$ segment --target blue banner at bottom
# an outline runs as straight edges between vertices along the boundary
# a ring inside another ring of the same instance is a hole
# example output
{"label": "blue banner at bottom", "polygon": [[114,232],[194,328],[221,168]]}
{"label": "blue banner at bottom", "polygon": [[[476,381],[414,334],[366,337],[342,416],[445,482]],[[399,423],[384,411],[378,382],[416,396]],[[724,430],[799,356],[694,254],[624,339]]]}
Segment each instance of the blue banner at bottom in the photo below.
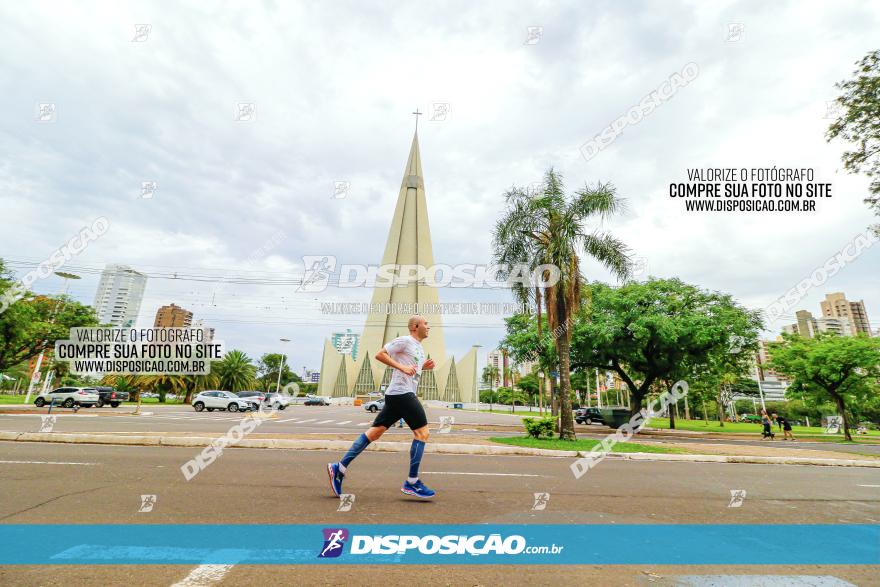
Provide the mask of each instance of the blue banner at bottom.
{"label": "blue banner at bottom", "polygon": [[0,565],[25,564],[287,564],[600,564],[604,565],[693,564],[777,565],[781,564],[880,565],[880,525],[626,525],[264,525],[22,525],[0,524]]}

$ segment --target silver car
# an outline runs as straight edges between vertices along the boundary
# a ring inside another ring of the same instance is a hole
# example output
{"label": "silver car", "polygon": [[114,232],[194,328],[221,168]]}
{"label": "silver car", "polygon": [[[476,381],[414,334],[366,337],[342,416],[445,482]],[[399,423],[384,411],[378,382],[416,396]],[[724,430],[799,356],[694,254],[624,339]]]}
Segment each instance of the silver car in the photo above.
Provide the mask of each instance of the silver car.
{"label": "silver car", "polygon": [[66,408],[71,408],[75,405],[87,407],[91,407],[97,404],[101,397],[95,388],[75,387],[61,387],[50,391],[39,394],[34,402],[37,407],[42,407],[48,404],[52,404],[59,405]]}
{"label": "silver car", "polygon": [[364,409],[369,412],[374,413],[380,411],[384,406],[385,400],[384,398],[373,401],[364,404]]}
{"label": "silver car", "polygon": [[250,401],[240,398],[234,393],[227,391],[211,390],[199,393],[193,400],[192,407],[198,412],[205,410],[211,412],[216,409],[221,410],[226,410],[230,412],[247,411],[253,409],[253,405]]}

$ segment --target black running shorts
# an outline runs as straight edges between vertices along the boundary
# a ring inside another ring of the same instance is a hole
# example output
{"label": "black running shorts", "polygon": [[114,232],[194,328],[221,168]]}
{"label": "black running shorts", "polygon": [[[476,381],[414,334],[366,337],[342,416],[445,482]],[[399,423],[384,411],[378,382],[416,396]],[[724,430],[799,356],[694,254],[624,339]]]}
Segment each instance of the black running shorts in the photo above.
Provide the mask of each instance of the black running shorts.
{"label": "black running shorts", "polygon": [[384,406],[375,419],[373,423],[374,428],[380,426],[389,428],[395,425],[402,418],[412,431],[423,427],[427,425],[427,418],[423,406],[415,394],[410,392],[398,395],[385,395],[385,399]]}

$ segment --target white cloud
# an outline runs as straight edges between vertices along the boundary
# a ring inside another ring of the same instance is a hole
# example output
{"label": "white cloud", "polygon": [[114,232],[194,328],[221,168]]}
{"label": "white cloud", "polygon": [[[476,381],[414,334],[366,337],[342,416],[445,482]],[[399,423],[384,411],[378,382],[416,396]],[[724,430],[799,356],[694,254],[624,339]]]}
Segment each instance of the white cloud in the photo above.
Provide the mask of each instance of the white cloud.
{"label": "white cloud", "polygon": [[[855,61],[875,46],[879,9],[867,3],[678,3],[452,4],[378,8],[349,3],[301,5],[239,2],[216,8],[195,4],[9,4],[0,9],[0,79],[3,83],[0,182],[4,227],[0,234],[0,258],[39,260],[98,215],[111,219],[111,231],[74,261],[78,264],[128,263],[142,270],[220,275],[232,268],[270,277],[298,270],[302,254],[335,254],[346,262],[379,262],[412,134],[412,109],[421,109],[420,134],[435,260],[448,263],[488,261],[491,226],[500,213],[504,189],[537,181],[550,164],[559,168],[571,189],[601,180],[613,182],[630,203],[630,214],[607,225],[647,260],[649,272],[727,291],[754,308],[764,306],[791,286],[872,220],[863,202],[867,180],[839,172],[841,144],[825,144],[825,101],[834,97],[833,83],[849,76]],[[278,337],[290,338],[294,363],[318,367],[323,338],[338,327],[358,327],[360,316],[334,321],[319,313],[315,299],[278,286],[217,285],[170,279],[150,280],[140,322],[149,324],[157,306],[174,301],[218,328],[218,337],[255,355],[275,349]],[[819,178],[834,183],[834,196],[811,215],[687,214],[666,192],[668,182],[685,178],[688,166],[813,166]],[[700,64],[700,76],[587,163],[577,148],[690,61]],[[865,301],[874,322],[880,320],[880,252],[872,250],[802,303],[815,312],[824,293],[838,290]],[[447,347],[459,355],[473,343],[494,346],[501,328],[451,328]],[[288,236],[266,260],[249,267],[246,258],[279,229]],[[46,125],[33,122],[34,103],[55,102],[59,120]],[[500,298],[498,293],[442,291],[441,301]],[[232,118],[238,101],[256,104],[256,122],[238,123]],[[97,279],[89,274],[70,291],[90,304]],[[741,43],[725,42],[729,22],[745,24]],[[451,104],[446,121],[429,121],[435,101]],[[152,24],[148,41],[131,43],[136,23]],[[346,199],[331,199],[335,181],[352,182]],[[540,43],[524,45],[528,26],[543,26]],[[139,198],[142,181],[159,184],[153,199]],[[585,263],[589,277],[607,279],[607,273]],[[60,284],[50,279],[36,287],[56,292]]]}

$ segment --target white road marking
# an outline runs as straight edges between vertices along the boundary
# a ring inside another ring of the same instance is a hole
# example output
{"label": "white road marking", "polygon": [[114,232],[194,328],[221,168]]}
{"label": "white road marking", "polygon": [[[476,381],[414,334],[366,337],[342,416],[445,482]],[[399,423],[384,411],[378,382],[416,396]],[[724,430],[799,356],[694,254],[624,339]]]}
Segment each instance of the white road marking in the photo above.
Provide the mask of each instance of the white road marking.
{"label": "white road marking", "polygon": [[26,461],[4,460],[0,460],[0,464],[39,464],[62,465],[96,465],[99,463],[81,462],[61,462],[39,461]]}
{"label": "white road marking", "polygon": [[296,422],[300,419],[296,418],[289,418],[291,419],[279,420],[279,423],[284,422]]}
{"label": "white road marking", "polygon": [[313,422],[316,420],[314,419],[306,419],[308,420],[303,420],[298,423],[301,423]]}
{"label": "white road marking", "polygon": [[319,422],[316,422],[316,424],[325,424],[333,422],[335,420],[329,419],[328,420],[324,420]]}
{"label": "white road marking", "polygon": [[171,587],[204,587],[221,581],[226,574],[235,566],[233,565],[208,564],[201,565],[193,569],[183,580],[172,585]]}
{"label": "white road marking", "polygon": [[872,484],[858,484],[859,487],[879,488],[880,488],[880,485]]}
{"label": "white road marking", "polygon": [[371,422],[363,422],[356,425],[360,426],[363,426],[371,424]]}
{"label": "white road marking", "polygon": [[349,420],[346,421],[338,422],[337,425],[343,425],[351,423],[351,421]]}
{"label": "white road marking", "polygon": [[499,473],[488,473],[466,472],[450,472],[446,471],[442,472],[435,472],[425,471],[424,474],[447,475],[461,475],[484,476],[500,476],[523,477],[542,477],[542,475],[534,474],[521,474]]}

